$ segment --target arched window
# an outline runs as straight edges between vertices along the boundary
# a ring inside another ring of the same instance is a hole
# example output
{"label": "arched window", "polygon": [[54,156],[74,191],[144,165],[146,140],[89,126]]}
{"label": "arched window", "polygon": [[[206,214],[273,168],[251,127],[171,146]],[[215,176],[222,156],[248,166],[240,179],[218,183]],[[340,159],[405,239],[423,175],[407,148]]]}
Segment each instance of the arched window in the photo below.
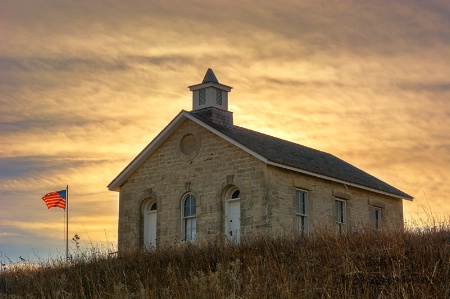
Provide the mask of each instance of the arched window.
{"label": "arched window", "polygon": [[240,241],[241,222],[240,203],[240,190],[236,187],[232,187],[227,191],[225,201],[225,235],[228,240],[236,242]]}
{"label": "arched window", "polygon": [[147,250],[148,249],[156,248],[156,238],[157,216],[157,206],[156,202],[152,201],[148,201],[150,202],[147,202],[144,208],[144,246]]}
{"label": "arched window", "polygon": [[195,240],[196,236],[196,197],[192,194],[188,194],[183,198],[182,203],[182,233],[185,241],[191,241]]}

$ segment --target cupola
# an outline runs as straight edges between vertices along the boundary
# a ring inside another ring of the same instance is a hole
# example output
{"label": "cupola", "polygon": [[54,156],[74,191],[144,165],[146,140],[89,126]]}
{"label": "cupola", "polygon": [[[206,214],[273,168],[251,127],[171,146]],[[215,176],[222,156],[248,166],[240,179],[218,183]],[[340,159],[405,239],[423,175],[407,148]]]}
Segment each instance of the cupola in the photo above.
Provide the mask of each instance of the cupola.
{"label": "cupola", "polygon": [[192,99],[193,102],[192,107],[192,112],[201,116],[217,124],[225,126],[233,126],[233,121],[232,112],[228,111],[228,93],[231,91],[232,87],[220,83],[211,68],[209,68],[206,73],[202,82],[202,83],[190,86],[189,89],[193,92]]}
{"label": "cupola", "polygon": [[213,107],[225,110],[228,110],[228,92],[230,92],[232,87],[219,83],[212,69],[209,68],[206,73],[202,82],[202,83],[190,86],[189,85],[189,89],[193,92],[193,110],[197,110],[210,107]]}

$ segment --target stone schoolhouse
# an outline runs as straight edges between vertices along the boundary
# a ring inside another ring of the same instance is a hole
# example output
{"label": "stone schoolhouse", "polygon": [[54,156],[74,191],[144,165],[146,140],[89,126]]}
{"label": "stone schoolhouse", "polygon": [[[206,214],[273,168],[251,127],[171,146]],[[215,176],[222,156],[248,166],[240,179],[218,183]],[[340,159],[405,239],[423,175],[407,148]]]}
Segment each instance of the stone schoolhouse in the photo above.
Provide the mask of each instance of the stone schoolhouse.
{"label": "stone schoolhouse", "polygon": [[119,217],[118,240],[119,250],[149,248],[184,241],[223,239],[238,241],[244,236],[291,234],[308,234],[318,227],[324,227],[342,233],[368,229],[403,228],[403,213],[402,200],[413,200],[411,196],[338,158],[330,154],[234,125],[232,112],[228,111],[228,97],[231,87],[220,83],[210,68],[201,83],[189,87],[193,94],[193,111],[181,111],[108,186],[109,190],[119,192]]}

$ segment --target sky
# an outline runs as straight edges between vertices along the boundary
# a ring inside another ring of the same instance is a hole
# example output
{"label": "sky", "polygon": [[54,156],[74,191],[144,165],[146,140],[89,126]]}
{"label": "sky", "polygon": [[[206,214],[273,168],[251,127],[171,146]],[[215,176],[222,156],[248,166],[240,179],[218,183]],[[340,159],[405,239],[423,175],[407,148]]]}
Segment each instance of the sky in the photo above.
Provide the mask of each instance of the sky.
{"label": "sky", "polygon": [[[234,112],[234,124],[330,153],[364,170],[414,197],[414,201],[404,201],[405,221],[449,219],[450,171],[450,2],[446,0],[316,1],[287,0],[209,1],[175,0],[169,1],[1,0],[0,5],[0,255],[4,263],[25,260],[45,260],[64,255],[64,214],[62,209],[48,209],[41,198],[46,193],[63,189],[69,184],[69,238],[78,234],[82,248],[113,248],[117,240],[118,192],[107,191],[107,186],[132,159],[182,110],[192,110],[191,93],[187,87],[201,82],[207,69],[212,67],[220,83],[234,87],[229,95],[229,109]],[[76,252],[76,243],[70,241],[71,252]]]}

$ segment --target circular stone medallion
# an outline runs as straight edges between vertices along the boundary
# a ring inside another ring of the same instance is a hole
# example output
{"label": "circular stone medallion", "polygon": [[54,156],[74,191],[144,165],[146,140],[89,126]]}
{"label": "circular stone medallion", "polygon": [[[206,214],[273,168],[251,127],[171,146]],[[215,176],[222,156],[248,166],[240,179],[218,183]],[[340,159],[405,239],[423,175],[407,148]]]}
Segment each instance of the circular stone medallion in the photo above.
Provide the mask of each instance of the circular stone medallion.
{"label": "circular stone medallion", "polygon": [[189,134],[184,135],[181,140],[180,143],[180,151],[185,155],[189,155],[193,153],[196,149],[196,139],[193,134],[187,133]]}
{"label": "circular stone medallion", "polygon": [[200,134],[194,129],[186,129],[181,132],[180,133],[177,144],[177,152],[179,156],[182,160],[188,161],[193,159],[198,153],[200,148],[201,142]]}

